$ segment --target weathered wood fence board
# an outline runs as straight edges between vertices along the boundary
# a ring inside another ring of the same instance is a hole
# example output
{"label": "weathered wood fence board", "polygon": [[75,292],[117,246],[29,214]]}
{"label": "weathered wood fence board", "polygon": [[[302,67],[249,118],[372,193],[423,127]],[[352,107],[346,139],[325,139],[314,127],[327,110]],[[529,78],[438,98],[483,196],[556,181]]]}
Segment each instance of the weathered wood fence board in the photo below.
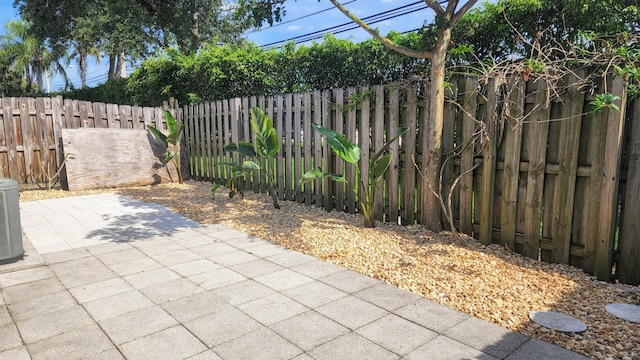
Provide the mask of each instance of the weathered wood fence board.
{"label": "weathered wood fence board", "polygon": [[147,185],[177,181],[177,173],[172,162],[163,167],[159,166],[163,158],[164,149],[153,137],[148,131],[140,129],[117,129],[79,128],[79,129],[62,129],[65,151],[74,154],[68,160],[66,167],[69,190],[85,190],[89,189]]}
{"label": "weathered wood fence board", "polygon": [[634,105],[630,107],[631,113],[627,118],[631,120],[629,125],[630,133],[627,143],[627,149],[628,169],[626,181],[626,191],[624,195],[624,210],[622,214],[619,240],[620,254],[621,254],[619,276],[620,281],[625,283],[636,284],[640,283],[640,239],[640,197],[640,101],[636,100]]}

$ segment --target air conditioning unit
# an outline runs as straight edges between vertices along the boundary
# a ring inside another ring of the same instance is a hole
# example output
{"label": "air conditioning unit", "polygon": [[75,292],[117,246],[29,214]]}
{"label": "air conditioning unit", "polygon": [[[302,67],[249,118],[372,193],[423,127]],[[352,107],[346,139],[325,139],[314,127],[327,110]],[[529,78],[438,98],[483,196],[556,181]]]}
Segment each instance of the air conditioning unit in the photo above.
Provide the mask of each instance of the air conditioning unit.
{"label": "air conditioning unit", "polygon": [[22,259],[24,251],[23,248],[18,195],[18,185],[16,181],[12,179],[0,178],[0,264],[16,261]]}

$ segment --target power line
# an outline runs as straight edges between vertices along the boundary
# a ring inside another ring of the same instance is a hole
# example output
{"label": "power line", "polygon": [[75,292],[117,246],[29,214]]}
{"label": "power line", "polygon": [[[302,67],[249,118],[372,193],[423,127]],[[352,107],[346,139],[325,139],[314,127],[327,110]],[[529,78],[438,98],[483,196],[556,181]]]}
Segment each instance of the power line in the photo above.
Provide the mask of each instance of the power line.
{"label": "power line", "polygon": [[[278,24],[268,26],[266,27],[248,32],[245,35],[256,33],[260,31],[267,30],[280,26],[306,18],[317,15],[321,13],[336,9],[333,5],[330,7],[326,8],[306,15],[286,21],[277,23]],[[343,5],[346,5],[357,1],[359,0],[352,0],[344,3]]]}
{"label": "power line", "polygon": [[[299,43],[302,43],[321,38],[326,34],[330,32],[336,34],[359,28],[359,25],[349,22],[320,30],[287,39],[274,42],[263,45],[264,48],[276,45],[276,47],[290,41],[295,40]],[[403,6],[365,17],[361,19],[369,24],[373,24],[422,10],[427,8],[423,1],[418,1]]]}

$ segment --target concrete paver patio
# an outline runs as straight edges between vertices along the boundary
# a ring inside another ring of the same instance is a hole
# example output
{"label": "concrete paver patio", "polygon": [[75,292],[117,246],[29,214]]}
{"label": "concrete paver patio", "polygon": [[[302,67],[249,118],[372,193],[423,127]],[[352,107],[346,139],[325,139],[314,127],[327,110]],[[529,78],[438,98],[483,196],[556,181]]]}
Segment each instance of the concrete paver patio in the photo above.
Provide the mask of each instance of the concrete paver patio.
{"label": "concrete paver patio", "polygon": [[0,266],[0,359],[370,359],[585,359],[580,355],[467,315],[368,277],[219,225],[202,226],[161,206],[113,194],[106,194],[24,203],[20,204],[27,258],[15,263]]}

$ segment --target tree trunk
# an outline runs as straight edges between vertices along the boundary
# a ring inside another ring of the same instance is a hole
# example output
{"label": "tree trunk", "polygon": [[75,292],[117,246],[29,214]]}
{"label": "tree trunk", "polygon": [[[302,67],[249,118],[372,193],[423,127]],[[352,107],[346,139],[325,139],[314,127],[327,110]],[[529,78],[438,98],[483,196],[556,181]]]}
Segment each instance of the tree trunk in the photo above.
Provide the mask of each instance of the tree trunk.
{"label": "tree trunk", "polygon": [[38,88],[38,92],[43,92],[44,90],[43,71],[40,67],[40,64],[38,64],[38,68],[37,66],[34,70],[36,81],[37,86]]}
{"label": "tree trunk", "polygon": [[108,80],[110,80],[115,78],[116,68],[116,64],[117,58],[115,54],[109,54],[109,65],[108,76]]}
{"label": "tree trunk", "polygon": [[124,52],[120,52],[117,56],[117,63],[115,75],[115,78],[124,78],[127,76],[126,69],[126,63],[125,56]]}
{"label": "tree trunk", "polygon": [[86,61],[88,56],[86,51],[83,49],[78,50],[79,56],[78,64],[80,68],[81,86],[83,88],[87,87],[87,61]]}
{"label": "tree trunk", "polygon": [[441,209],[438,197],[434,193],[439,193],[440,183],[440,173],[442,150],[442,136],[444,120],[444,110],[445,90],[444,86],[445,74],[445,63],[446,53],[451,35],[451,29],[441,29],[438,37],[438,41],[433,52],[431,71],[431,75],[429,121],[426,131],[428,131],[428,142],[424,147],[428,154],[428,160],[426,164],[422,164],[422,173],[428,185],[423,196],[422,212],[423,224],[429,229],[433,231],[438,232],[442,230],[441,216]]}
{"label": "tree trunk", "polygon": [[32,89],[33,79],[30,69],[30,65],[27,65],[25,69],[26,85],[26,92],[29,93],[30,93]]}

